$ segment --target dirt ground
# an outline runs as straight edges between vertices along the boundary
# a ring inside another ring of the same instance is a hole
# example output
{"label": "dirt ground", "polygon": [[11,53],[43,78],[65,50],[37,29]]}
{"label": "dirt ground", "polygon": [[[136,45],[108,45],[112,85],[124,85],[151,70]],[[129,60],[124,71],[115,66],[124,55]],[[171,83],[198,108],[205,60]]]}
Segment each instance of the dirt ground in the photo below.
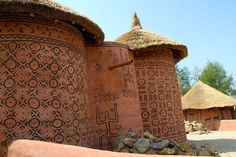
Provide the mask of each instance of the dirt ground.
{"label": "dirt ground", "polygon": [[208,134],[198,135],[188,134],[187,137],[189,142],[192,143],[193,143],[198,147],[203,144],[210,144],[214,146],[218,149],[221,156],[224,157],[236,157],[236,131],[215,131]]}

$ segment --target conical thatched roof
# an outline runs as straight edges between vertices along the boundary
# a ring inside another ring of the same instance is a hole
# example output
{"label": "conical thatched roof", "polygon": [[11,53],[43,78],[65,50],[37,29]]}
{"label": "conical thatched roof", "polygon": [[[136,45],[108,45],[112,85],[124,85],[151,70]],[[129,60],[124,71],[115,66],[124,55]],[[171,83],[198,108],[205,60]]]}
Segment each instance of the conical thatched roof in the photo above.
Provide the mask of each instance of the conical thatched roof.
{"label": "conical thatched roof", "polygon": [[131,31],[122,35],[115,40],[115,41],[123,44],[129,46],[130,49],[134,51],[137,51],[142,50],[148,48],[164,46],[171,49],[173,53],[175,61],[175,63],[177,63],[188,55],[187,47],[172,40],[154,33],[146,31],[147,30],[142,29],[140,22],[136,14],[137,13],[135,13],[132,24]]}
{"label": "conical thatched roof", "polygon": [[82,16],[68,8],[67,8],[52,0],[0,0],[0,13],[34,13],[48,18],[55,19],[67,22],[73,25],[78,29],[80,30],[84,37],[86,41],[86,42],[91,43],[102,44],[104,39],[104,34],[97,24],[96,24],[87,18],[83,16]]}
{"label": "conical thatched roof", "polygon": [[211,87],[199,81],[191,90],[182,97],[182,108],[183,110],[188,109],[205,109],[219,107],[233,106],[236,105],[236,99],[233,98]]}

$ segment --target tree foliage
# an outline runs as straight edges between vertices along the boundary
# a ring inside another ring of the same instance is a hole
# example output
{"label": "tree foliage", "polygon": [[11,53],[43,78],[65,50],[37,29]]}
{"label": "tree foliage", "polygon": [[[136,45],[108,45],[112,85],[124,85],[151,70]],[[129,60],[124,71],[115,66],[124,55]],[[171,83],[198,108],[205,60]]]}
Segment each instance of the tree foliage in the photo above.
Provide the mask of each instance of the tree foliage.
{"label": "tree foliage", "polygon": [[228,75],[227,73],[221,64],[217,62],[212,62],[208,61],[207,65],[204,67],[200,75],[200,77],[201,81],[218,90],[226,94],[231,95],[235,95],[236,93],[234,87],[234,81],[232,75]]}
{"label": "tree foliage", "polygon": [[182,96],[188,92],[191,88],[192,87],[191,85],[190,72],[187,67],[180,68],[177,64],[176,69],[176,70],[179,82],[181,94]]}
{"label": "tree foliage", "polygon": [[196,67],[191,71],[186,67],[182,67],[176,66],[177,76],[178,76],[181,93],[182,96],[186,94],[198,80],[199,79],[204,83],[224,93],[229,95],[236,96],[236,91],[234,81],[232,75],[228,75],[227,73],[221,64],[217,62],[212,61],[208,61],[205,67],[201,70],[200,69]]}

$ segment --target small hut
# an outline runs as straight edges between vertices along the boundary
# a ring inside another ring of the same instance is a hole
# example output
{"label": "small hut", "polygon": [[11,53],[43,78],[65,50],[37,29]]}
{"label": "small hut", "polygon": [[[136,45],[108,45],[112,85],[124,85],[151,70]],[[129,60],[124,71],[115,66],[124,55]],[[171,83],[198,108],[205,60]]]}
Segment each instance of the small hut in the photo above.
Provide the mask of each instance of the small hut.
{"label": "small hut", "polygon": [[181,107],[181,100],[177,78],[175,68],[175,64],[177,63],[188,55],[187,48],[186,46],[178,43],[165,37],[159,35],[142,29],[140,22],[136,14],[135,13],[132,24],[131,31],[122,35],[115,41],[128,46],[134,53],[134,61],[136,69],[137,84],[138,88],[141,113],[144,131],[148,131],[159,138],[166,139],[170,139],[175,141],[179,143],[186,141],[186,135],[185,135],[183,115]]}
{"label": "small hut", "polygon": [[195,121],[200,122],[206,127],[211,130],[218,130],[220,120],[228,119],[232,119],[236,118],[234,112],[234,107],[236,104],[236,99],[233,98],[199,81],[189,92],[182,97],[182,106],[185,118],[185,120],[190,121]]}

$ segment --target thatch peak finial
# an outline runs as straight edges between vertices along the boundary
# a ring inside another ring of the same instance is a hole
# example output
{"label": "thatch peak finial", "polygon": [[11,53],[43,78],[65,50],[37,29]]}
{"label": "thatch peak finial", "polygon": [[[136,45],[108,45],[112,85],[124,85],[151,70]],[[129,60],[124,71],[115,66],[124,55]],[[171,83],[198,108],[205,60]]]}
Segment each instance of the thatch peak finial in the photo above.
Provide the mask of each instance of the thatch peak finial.
{"label": "thatch peak finial", "polygon": [[140,21],[135,11],[133,18],[131,29],[138,28],[142,29]]}

